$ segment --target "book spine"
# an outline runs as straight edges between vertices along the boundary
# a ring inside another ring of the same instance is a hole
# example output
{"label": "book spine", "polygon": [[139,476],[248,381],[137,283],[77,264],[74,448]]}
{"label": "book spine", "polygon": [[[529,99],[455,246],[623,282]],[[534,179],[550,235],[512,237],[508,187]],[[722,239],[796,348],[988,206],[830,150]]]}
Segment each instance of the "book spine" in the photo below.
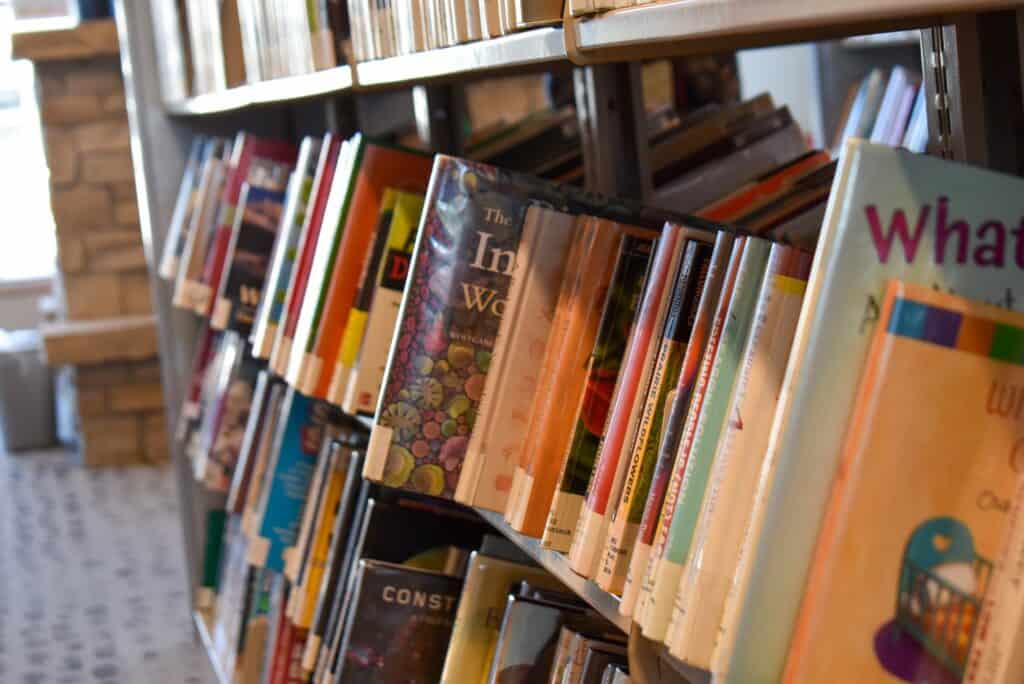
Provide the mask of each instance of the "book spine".
{"label": "book spine", "polygon": [[656,341],[660,336],[670,297],[670,287],[675,278],[685,240],[680,227],[668,224],[660,237],[647,280],[642,302],[632,329],[623,362],[623,368],[592,478],[589,484],[581,517],[569,556],[570,564],[575,571],[587,577],[595,577],[601,547],[607,532],[610,512],[617,502],[613,500],[625,475],[624,451],[631,451],[642,403],[637,400],[646,390],[657,349]]}

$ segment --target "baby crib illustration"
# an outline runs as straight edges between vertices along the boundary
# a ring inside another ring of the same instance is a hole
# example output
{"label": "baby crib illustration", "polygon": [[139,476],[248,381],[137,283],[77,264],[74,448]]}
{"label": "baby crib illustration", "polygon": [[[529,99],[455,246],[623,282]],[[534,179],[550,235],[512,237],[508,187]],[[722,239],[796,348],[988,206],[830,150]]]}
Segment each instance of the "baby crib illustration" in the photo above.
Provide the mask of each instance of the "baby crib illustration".
{"label": "baby crib illustration", "polygon": [[985,594],[992,574],[992,563],[975,552],[972,535],[966,525],[954,518],[941,517],[930,519],[918,526],[912,534],[904,551],[899,580],[896,621],[900,628],[908,633],[943,667],[958,678],[963,676]]}

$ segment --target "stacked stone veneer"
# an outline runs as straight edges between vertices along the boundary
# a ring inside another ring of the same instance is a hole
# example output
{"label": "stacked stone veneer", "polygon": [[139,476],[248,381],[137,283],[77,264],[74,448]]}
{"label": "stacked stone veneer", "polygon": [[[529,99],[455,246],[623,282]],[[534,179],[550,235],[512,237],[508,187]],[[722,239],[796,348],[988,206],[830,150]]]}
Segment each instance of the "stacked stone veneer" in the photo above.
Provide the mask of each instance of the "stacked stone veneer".
{"label": "stacked stone veneer", "polygon": [[[35,62],[40,111],[50,172],[51,200],[58,240],[58,294],[62,304],[65,330],[78,322],[113,320],[152,314],[151,298],[139,220],[130,147],[130,138],[115,28],[111,21],[88,22],[76,29],[15,37],[14,55]],[[76,335],[76,342],[86,353],[81,357],[51,358],[51,363],[70,363],[74,368],[83,461],[90,466],[164,461],[167,456],[162,397],[156,347],[140,350],[137,343],[126,353],[109,331],[92,339]]]}

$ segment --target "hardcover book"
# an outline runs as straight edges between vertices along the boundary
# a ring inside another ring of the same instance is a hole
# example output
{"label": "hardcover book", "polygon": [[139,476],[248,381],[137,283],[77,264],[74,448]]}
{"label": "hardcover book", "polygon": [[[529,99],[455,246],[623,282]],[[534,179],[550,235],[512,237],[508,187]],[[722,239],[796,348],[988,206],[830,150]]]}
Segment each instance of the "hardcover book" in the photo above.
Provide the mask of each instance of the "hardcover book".
{"label": "hardcover book", "polygon": [[713,245],[697,240],[690,240],[673,289],[669,313],[660,340],[658,355],[647,394],[643,401],[643,410],[621,494],[604,546],[596,580],[601,587],[616,594],[623,592],[628,566],[643,514],[644,506],[650,491],[669,395],[676,388],[681,372],[684,353],[691,339],[712,256]]}
{"label": "hardcover book", "polygon": [[[1021,275],[1024,263],[1015,250],[1020,213],[1016,200],[1022,187],[1018,179],[853,140],[842,155],[811,274],[766,458],[771,467],[755,499],[749,541],[729,597],[715,659],[718,671],[727,671],[731,681],[745,682],[762,677],[775,678],[782,670],[785,651],[833,478],[871,332],[877,322],[884,280],[894,278],[1014,309],[1021,308]],[[786,529],[784,550],[761,531]],[[773,615],[770,629],[758,616]]]}
{"label": "hardcover book", "polygon": [[[396,193],[387,232],[387,242],[381,261],[366,292],[361,292],[357,306],[352,313],[346,336],[342,354],[335,365],[331,386],[328,391],[328,400],[337,403],[340,397],[343,409],[350,414],[372,414],[377,405],[391,341],[393,337],[423,206],[423,197],[406,193]],[[350,322],[360,318],[365,303],[366,311],[362,334],[358,330],[359,324]],[[354,354],[350,346],[356,348]]]}
{"label": "hardcover book", "polygon": [[671,520],[666,530],[665,546],[656,567],[643,625],[645,635],[656,640],[664,639],[682,572],[689,557],[693,534],[706,491],[706,486],[720,437],[728,417],[727,411],[735,384],[741,355],[749,335],[756,303],[761,288],[771,244],[759,238],[746,238],[720,339],[691,442],[682,445],[688,454]]}
{"label": "hardcover book", "polygon": [[253,345],[253,354],[256,358],[268,359],[271,353],[284,306],[293,265],[300,245],[307,205],[309,201],[321,149],[321,142],[319,138],[306,137],[302,141],[295,169],[292,173],[285,195],[281,219],[271,255],[250,341]]}
{"label": "hardcover book", "polygon": [[600,552],[614,508],[619,498],[643,405],[638,399],[646,394],[671,298],[672,286],[677,277],[686,242],[712,236],[668,223],[659,239],[626,349],[603,436],[569,557],[572,569],[585,577],[595,578]]}
{"label": "hardcover book", "polygon": [[811,256],[789,247],[773,245],[752,328],[743,356],[723,435],[720,439],[708,488],[695,533],[690,562],[679,586],[666,641],[676,657],[696,667],[708,670],[716,631],[720,622],[726,594],[738,561],[738,555],[749,518],[750,506],[767,447],[770,428],[803,299]]}
{"label": "hardcover book", "polygon": [[272,179],[269,185],[255,186],[244,184],[239,196],[240,211],[236,213],[229,245],[225,269],[211,319],[211,326],[217,329],[233,329],[248,339],[255,318],[256,308],[260,300],[269,257],[272,251],[281,217],[284,192],[277,179]]}
{"label": "hardcover book", "polygon": [[360,560],[354,576],[353,608],[345,626],[341,658],[335,677],[337,682],[400,684],[434,684],[439,679],[448,645],[462,583],[460,578],[375,560]]}
{"label": "hardcover book", "polygon": [[537,207],[530,207],[526,214],[522,239],[518,250],[506,310],[502,318],[487,380],[478,410],[475,426],[463,462],[463,471],[454,495],[458,502],[503,512],[511,488],[514,470],[525,429],[525,409],[532,404],[539,377],[530,371],[531,363],[542,354],[547,342],[572,240],[575,216]]}
{"label": "hardcover book", "polygon": [[598,332],[590,356],[586,361],[586,385],[577,410],[574,427],[545,525],[542,540],[543,547],[565,552],[570,549],[588,483],[596,461],[600,441],[603,435],[607,416],[634,317],[642,292],[653,249],[652,240],[646,237],[625,236],[606,298]]}
{"label": "hardcover book", "polygon": [[314,324],[315,334],[310,336],[306,351],[305,373],[299,378],[304,391],[318,397],[326,397],[339,353],[342,339],[359,283],[355,276],[361,273],[369,256],[368,252],[378,228],[378,218],[385,189],[390,188],[415,193],[424,193],[430,177],[433,159],[430,155],[365,143],[358,174],[354,179],[350,204],[335,255],[324,282],[323,304],[319,322]]}
{"label": "hardcover book", "polygon": [[810,572],[782,681],[860,682],[890,678],[913,682],[961,681],[1007,521],[1016,481],[1013,458],[1023,434],[1017,397],[1024,382],[1024,316],[918,286],[890,280],[873,333]]}

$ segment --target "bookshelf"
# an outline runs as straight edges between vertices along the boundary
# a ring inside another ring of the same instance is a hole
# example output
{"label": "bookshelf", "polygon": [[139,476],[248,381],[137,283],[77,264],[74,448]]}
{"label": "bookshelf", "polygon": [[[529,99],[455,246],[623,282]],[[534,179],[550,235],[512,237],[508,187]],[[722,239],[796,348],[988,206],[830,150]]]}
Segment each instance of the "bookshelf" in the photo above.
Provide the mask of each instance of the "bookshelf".
{"label": "bookshelf", "polygon": [[[548,69],[573,69],[588,185],[590,189],[635,196],[635,177],[644,173],[644,155],[628,148],[644,131],[621,132],[636,123],[622,104],[637,60],[900,30],[899,44],[913,46],[921,35],[921,53],[943,68],[923,70],[933,108],[932,148],[959,160],[985,164],[988,150],[1000,145],[999,130],[987,128],[983,140],[968,139],[964,122],[974,121],[990,105],[970,86],[986,66],[977,39],[995,14],[977,22],[974,16],[1016,6],[1007,0],[865,0],[855,3],[838,0],[816,5],[800,0],[671,0],[569,21],[567,27],[544,27],[493,39],[264,82],[191,98],[167,98],[159,86],[158,38],[147,12],[154,1],[126,2],[116,2],[123,60],[129,68],[127,82],[142,219],[151,273],[161,253],[190,139],[196,132],[232,132],[244,128],[294,138],[328,129],[347,134],[359,128],[358,113],[338,117],[338,95],[369,96],[372,91],[397,90],[426,85],[457,88],[462,82],[491,76]],[[618,613],[618,599],[572,571],[564,555],[541,548],[539,540],[514,532],[499,513],[477,510],[480,516],[611,622],[628,634],[632,622]],[[170,310],[167,285],[152,275],[172,425],[185,390],[195,324]],[[205,507],[216,506],[216,498],[196,487],[185,458],[177,458],[190,567],[197,568],[202,546],[200,524]],[[440,134],[428,136],[437,152],[456,152],[451,117],[431,117],[423,126]],[[212,657],[211,615],[195,612],[196,631]],[[281,104],[283,119],[262,116],[255,108]],[[705,681],[708,673],[683,672],[692,681]],[[357,415],[357,421],[369,430],[374,420]],[[918,32],[913,30],[942,24],[946,29]],[[948,77],[964,86],[946,90]],[[309,112],[322,105],[322,112],[310,122]],[[623,172],[624,158],[639,166]],[[224,684],[230,679],[218,670],[217,678]],[[946,44],[937,39],[945,30]]]}

